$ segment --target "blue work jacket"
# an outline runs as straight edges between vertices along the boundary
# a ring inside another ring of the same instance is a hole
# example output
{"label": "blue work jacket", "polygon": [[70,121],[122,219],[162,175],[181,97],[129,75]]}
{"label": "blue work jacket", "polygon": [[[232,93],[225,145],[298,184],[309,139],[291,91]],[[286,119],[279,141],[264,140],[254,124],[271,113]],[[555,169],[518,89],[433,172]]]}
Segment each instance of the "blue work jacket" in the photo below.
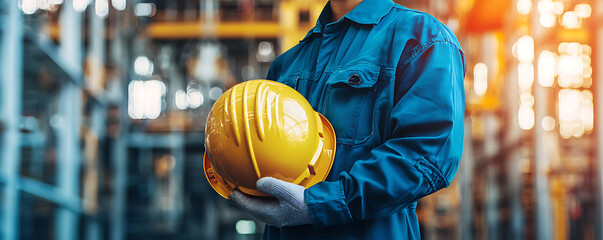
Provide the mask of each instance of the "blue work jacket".
{"label": "blue work jacket", "polygon": [[305,190],[305,200],[311,214],[313,224],[280,228],[269,226],[265,229],[265,239],[420,239],[416,207],[416,201],[449,185],[455,175],[462,154],[464,129],[464,56],[458,41],[449,28],[428,14],[400,6],[389,0],[364,0],[354,9],[336,22],[331,22],[330,3],[326,5],[315,26],[300,43],[280,56],[272,63],[267,78],[287,84],[305,96],[315,110],[325,116],[333,126],[337,137],[336,155],[328,179]]}

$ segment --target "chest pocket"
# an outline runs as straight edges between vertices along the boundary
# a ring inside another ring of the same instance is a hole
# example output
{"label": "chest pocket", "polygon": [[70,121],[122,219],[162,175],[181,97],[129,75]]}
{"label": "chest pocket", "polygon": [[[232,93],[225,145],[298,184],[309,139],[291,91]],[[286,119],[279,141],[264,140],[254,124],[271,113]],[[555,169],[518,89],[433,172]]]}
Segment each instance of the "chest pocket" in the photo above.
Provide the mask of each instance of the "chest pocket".
{"label": "chest pocket", "polygon": [[372,136],[374,129],[374,111],[377,92],[377,81],[379,77],[380,68],[374,65],[362,64],[337,69],[331,73],[326,83],[327,90],[324,105],[321,111],[333,126],[337,137],[337,142],[341,144],[354,145],[362,144]]}

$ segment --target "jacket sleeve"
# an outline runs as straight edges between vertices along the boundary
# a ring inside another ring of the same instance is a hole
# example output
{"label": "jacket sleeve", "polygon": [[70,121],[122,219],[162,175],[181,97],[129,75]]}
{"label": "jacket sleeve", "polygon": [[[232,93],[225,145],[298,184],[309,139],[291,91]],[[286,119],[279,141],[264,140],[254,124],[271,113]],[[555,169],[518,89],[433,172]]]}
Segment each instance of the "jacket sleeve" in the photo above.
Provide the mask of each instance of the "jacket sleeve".
{"label": "jacket sleeve", "polygon": [[391,136],[381,145],[371,150],[371,158],[356,161],[349,172],[340,173],[337,181],[318,183],[305,191],[305,200],[310,210],[314,226],[319,227],[349,223],[358,220],[377,218],[393,214],[412,204],[421,198],[449,185],[457,171],[463,148],[464,122],[464,57],[459,47],[448,40],[435,40],[411,53],[397,68],[394,104],[389,119],[387,124]]}

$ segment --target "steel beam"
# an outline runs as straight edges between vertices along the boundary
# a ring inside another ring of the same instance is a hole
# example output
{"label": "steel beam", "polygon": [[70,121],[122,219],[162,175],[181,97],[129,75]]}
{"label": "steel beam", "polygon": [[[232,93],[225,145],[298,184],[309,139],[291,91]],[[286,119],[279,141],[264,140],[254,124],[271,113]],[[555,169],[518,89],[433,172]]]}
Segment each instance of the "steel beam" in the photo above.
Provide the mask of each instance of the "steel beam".
{"label": "steel beam", "polygon": [[459,232],[458,239],[470,240],[474,239],[473,226],[473,206],[472,191],[475,160],[472,140],[471,135],[471,117],[466,115],[464,124],[465,126],[465,132],[463,156],[460,165],[459,172],[457,176],[459,183],[461,195],[460,208],[459,212],[460,217],[459,222]]}
{"label": "steel beam", "polygon": [[5,0],[0,2],[0,24],[4,30],[0,36],[0,70],[0,104],[0,120],[3,127],[0,133],[0,174],[4,176],[5,184],[0,189],[3,190],[3,203],[0,207],[0,213],[4,213],[0,216],[0,239],[11,240],[18,239],[19,233],[19,202],[18,179],[20,156],[20,142],[19,125],[21,113],[21,108],[23,73],[23,17],[16,1]]}
{"label": "steel beam", "polygon": [[[87,57],[91,64],[90,74],[87,82],[83,85],[87,87],[93,94],[97,94],[103,91],[105,56],[106,49],[105,44],[105,18],[96,15],[96,11],[88,11],[89,25],[88,37],[90,45]],[[87,162],[86,173],[87,178],[83,183],[90,184],[97,184],[93,188],[84,190],[84,200],[92,203],[89,210],[91,214],[96,215],[98,210],[98,193],[93,191],[98,191],[98,162],[99,153],[95,151],[95,156],[88,156]],[[89,129],[97,139],[102,139],[104,134],[105,114],[105,108],[96,104],[90,104],[90,124]],[[86,228],[86,234],[85,238],[88,240],[97,240],[101,239],[101,225],[97,218],[87,219]],[[84,186],[87,188],[93,187],[91,186]]]}
{"label": "steel beam", "polygon": [[[114,193],[112,197],[111,209],[109,215],[109,239],[116,240],[121,240],[126,238],[125,234],[127,226],[125,219],[125,213],[128,163],[127,161],[128,141],[126,133],[129,123],[128,109],[127,111],[128,101],[127,96],[128,92],[127,83],[127,77],[123,79],[117,79],[121,88],[115,99],[111,99],[111,102],[120,106],[119,121],[119,133],[111,141],[111,152],[109,156],[114,172],[114,179],[113,183]],[[119,29],[126,29],[123,25],[128,24],[124,20],[127,16],[122,12],[118,12],[116,24],[118,26],[113,28],[113,37],[110,44],[114,50],[109,57],[127,72],[132,72],[132,64],[130,55],[128,38],[126,34]]]}
{"label": "steel beam", "polygon": [[276,38],[283,34],[278,22],[221,22],[213,26],[213,31],[203,28],[204,24],[200,21],[181,21],[179,22],[159,22],[148,24],[147,32],[151,38],[160,39],[182,39],[197,38],[209,35],[212,35],[221,38],[239,38],[243,37],[258,38]]}
{"label": "steel beam", "polygon": [[[75,82],[67,82],[62,84],[59,92],[58,115],[61,120],[58,127],[57,142],[57,186],[62,193],[68,196],[79,196],[80,182],[79,176],[81,163],[80,135],[82,120],[82,89],[76,82],[82,83],[82,75],[75,76]],[[61,37],[59,53],[63,60],[62,68],[69,72],[81,72],[82,66],[83,47],[81,37],[82,15],[74,10],[72,1],[65,1],[62,10],[59,22],[61,26]],[[58,208],[56,211],[56,228],[55,235],[57,240],[68,240],[77,239],[79,227],[78,228],[79,217],[78,213],[65,208]]]}
{"label": "steel beam", "polygon": [[[543,28],[539,23],[540,15],[538,11],[532,11],[531,20],[531,31],[534,41],[534,82],[533,86],[534,90],[534,111],[535,115],[534,134],[534,172],[535,216],[535,236],[537,240],[544,240],[553,239],[553,232],[551,226],[551,212],[548,188],[548,179],[547,175],[548,167],[548,153],[546,149],[545,132],[541,123],[546,114],[548,106],[547,89],[539,84],[537,78],[539,70],[537,66],[537,56],[540,51],[539,46],[543,41],[543,37],[544,33]],[[533,0],[533,6],[538,6],[538,0]]]}

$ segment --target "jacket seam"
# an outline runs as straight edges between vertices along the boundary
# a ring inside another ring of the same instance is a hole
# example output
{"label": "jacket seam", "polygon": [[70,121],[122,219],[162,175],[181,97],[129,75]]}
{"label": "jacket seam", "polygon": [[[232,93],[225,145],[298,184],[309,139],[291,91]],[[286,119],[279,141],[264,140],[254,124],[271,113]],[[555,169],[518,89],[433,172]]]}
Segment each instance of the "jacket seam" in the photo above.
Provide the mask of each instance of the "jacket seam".
{"label": "jacket seam", "polygon": [[374,130],[374,108],[371,112],[371,119],[370,123],[371,127],[371,131],[369,135],[357,143],[356,141],[358,136],[358,127],[360,120],[358,119],[363,110],[367,107],[367,98],[371,97],[371,93],[367,93],[369,94],[366,94],[361,108],[360,109],[355,126],[356,131],[354,133],[353,142],[352,140],[352,145],[359,145],[365,142],[371,137],[372,137]]}
{"label": "jacket seam", "polygon": [[341,202],[340,201],[341,209],[341,214],[342,214],[344,218],[346,223],[352,222],[353,220],[351,213],[348,207],[347,206],[345,193],[343,187],[343,183],[340,181],[338,181],[339,185],[339,191]]}
{"label": "jacket seam", "polygon": [[437,43],[446,43],[450,44],[455,48],[458,50],[461,50],[455,43],[442,36],[434,39],[427,43],[419,46],[412,50],[409,56],[405,61],[403,65],[400,69],[403,71],[407,68],[409,64],[415,60],[419,56],[423,54],[426,50],[430,48]]}

